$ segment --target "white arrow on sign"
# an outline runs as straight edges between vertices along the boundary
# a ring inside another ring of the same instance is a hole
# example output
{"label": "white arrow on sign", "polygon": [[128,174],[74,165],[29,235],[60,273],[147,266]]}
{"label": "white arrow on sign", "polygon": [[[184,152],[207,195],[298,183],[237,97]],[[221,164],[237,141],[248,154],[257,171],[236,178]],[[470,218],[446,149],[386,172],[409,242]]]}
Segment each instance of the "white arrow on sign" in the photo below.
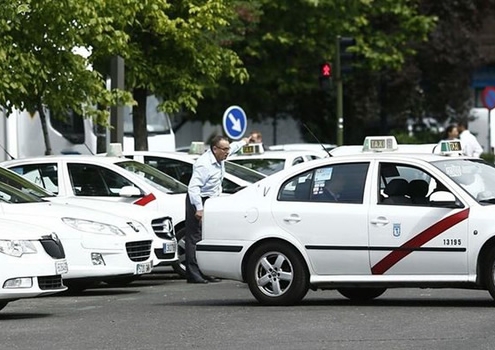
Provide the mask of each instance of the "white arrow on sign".
{"label": "white arrow on sign", "polygon": [[242,130],[241,124],[241,120],[236,118],[235,117],[232,113],[229,113],[228,116],[229,120],[232,122],[233,126],[232,125],[232,130],[239,132]]}

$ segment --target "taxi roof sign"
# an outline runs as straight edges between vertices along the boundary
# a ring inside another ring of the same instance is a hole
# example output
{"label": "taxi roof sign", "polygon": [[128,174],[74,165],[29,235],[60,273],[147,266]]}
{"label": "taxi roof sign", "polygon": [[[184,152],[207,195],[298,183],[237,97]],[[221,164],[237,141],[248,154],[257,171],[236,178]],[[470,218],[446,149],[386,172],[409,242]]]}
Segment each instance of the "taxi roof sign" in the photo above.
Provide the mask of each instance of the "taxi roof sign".
{"label": "taxi roof sign", "polygon": [[365,138],[362,151],[365,152],[375,152],[396,151],[398,148],[397,141],[394,136],[369,136]]}
{"label": "taxi roof sign", "polygon": [[198,141],[200,142],[194,141],[192,141],[189,150],[188,154],[195,154],[200,155],[204,153],[205,151],[205,146],[204,142]]}
{"label": "taxi roof sign", "polygon": [[247,155],[260,154],[264,153],[264,149],[262,143],[251,143],[242,147],[240,153],[244,155]]}
{"label": "taxi roof sign", "polygon": [[461,155],[463,154],[461,142],[460,140],[444,140],[440,141],[440,153],[443,155]]}

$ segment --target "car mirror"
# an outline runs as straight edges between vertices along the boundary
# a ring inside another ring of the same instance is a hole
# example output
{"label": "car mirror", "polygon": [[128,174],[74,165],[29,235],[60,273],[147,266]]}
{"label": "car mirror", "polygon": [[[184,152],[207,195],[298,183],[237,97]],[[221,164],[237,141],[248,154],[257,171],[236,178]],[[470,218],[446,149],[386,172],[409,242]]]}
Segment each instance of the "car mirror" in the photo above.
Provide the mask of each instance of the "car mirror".
{"label": "car mirror", "polygon": [[132,186],[126,186],[122,187],[119,193],[119,196],[124,197],[138,197],[142,195],[141,191],[136,187]]}
{"label": "car mirror", "polygon": [[446,191],[437,191],[439,192],[434,192],[430,195],[429,200],[430,204],[433,206],[439,207],[458,208],[463,207],[462,203],[461,203],[455,199],[457,198],[450,192]]}

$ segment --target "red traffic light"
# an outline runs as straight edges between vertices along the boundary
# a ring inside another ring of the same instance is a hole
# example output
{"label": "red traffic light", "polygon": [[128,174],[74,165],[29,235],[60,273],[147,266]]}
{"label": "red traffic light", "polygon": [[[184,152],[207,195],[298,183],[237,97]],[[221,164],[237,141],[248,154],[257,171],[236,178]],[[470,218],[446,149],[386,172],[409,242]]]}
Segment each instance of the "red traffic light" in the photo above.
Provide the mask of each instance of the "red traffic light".
{"label": "red traffic light", "polygon": [[332,75],[332,67],[330,63],[326,62],[321,65],[320,72],[321,77],[328,78],[330,78]]}

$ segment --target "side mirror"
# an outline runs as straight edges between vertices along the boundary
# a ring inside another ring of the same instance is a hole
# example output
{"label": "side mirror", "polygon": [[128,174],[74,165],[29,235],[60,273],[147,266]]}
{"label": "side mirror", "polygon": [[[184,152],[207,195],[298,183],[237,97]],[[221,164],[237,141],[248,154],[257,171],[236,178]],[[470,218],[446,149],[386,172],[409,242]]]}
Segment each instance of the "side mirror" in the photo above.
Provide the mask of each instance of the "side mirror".
{"label": "side mirror", "polygon": [[136,187],[132,186],[126,186],[122,187],[119,193],[119,196],[124,197],[140,197],[142,194],[140,190]]}
{"label": "side mirror", "polygon": [[430,195],[429,200],[431,205],[437,207],[441,207],[456,208],[463,207],[462,203],[461,203],[457,201],[455,196],[450,192],[446,191],[437,191],[439,192],[434,192]]}

